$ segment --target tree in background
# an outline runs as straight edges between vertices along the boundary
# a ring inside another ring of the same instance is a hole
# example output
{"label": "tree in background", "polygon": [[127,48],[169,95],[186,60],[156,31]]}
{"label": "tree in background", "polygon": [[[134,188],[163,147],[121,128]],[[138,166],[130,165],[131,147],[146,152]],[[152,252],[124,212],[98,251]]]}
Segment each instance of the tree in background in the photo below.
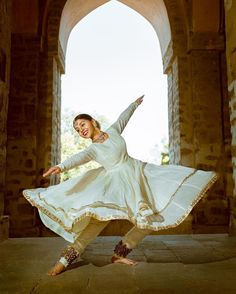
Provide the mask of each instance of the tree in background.
{"label": "tree in background", "polygon": [[[62,111],[61,120],[61,161],[63,161],[86,148],[91,144],[92,141],[81,138],[78,134],[73,127],[73,118],[79,114],[72,110],[66,109]],[[91,161],[86,164],[77,167],[71,170],[63,172],[61,175],[61,181],[65,181],[71,178],[79,175],[90,169],[99,167],[100,166],[96,161]],[[106,129],[109,124],[107,118],[104,116],[92,114],[93,117],[101,123],[102,129]]]}
{"label": "tree in background", "polygon": [[149,153],[149,155],[144,161],[150,162],[159,165],[165,165],[169,164],[169,149],[168,145],[169,145],[166,137],[164,137],[160,140],[161,141],[156,143],[150,148]]}
{"label": "tree in background", "polygon": [[165,144],[163,147],[164,150],[161,152],[161,165],[168,165],[169,163],[169,151],[168,144]]}

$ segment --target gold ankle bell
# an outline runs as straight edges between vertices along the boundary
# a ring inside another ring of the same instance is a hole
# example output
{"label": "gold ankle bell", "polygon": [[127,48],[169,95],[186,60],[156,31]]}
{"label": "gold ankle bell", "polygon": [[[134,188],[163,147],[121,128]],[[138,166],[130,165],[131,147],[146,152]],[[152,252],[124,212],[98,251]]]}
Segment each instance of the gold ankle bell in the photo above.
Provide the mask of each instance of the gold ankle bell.
{"label": "gold ankle bell", "polygon": [[72,263],[79,255],[79,251],[78,253],[72,246],[68,245],[63,251],[62,250],[61,257],[64,257],[66,260],[68,264],[68,265]]}

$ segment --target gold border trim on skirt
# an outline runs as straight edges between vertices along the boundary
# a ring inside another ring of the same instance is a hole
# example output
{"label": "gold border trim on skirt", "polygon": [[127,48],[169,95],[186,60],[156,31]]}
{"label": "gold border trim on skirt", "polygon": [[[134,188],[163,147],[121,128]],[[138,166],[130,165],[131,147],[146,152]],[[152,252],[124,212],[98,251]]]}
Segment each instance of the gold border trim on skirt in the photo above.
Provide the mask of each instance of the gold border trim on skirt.
{"label": "gold border trim on skirt", "polygon": [[85,218],[86,217],[92,217],[97,219],[98,220],[102,221],[115,220],[113,219],[127,220],[134,224],[137,227],[141,229],[149,229],[155,231],[157,231],[175,227],[177,226],[188,216],[192,209],[196,204],[205,194],[218,179],[220,177],[217,173],[205,186],[200,192],[197,196],[192,202],[188,209],[184,212],[186,213],[179,218],[178,218],[176,222],[172,224],[168,225],[158,226],[152,226],[148,224],[141,224],[134,221],[134,218],[128,218],[123,216],[117,215],[111,215],[107,217],[103,217],[95,213],[91,212],[87,212],[83,213],[80,217],[74,219],[72,226],[66,226],[62,220],[53,214],[46,208],[38,204],[33,200],[30,197],[26,191],[28,190],[23,191],[23,194],[26,199],[31,203],[31,205],[36,207],[37,208],[51,219],[61,225],[63,229],[70,233],[72,233],[72,227],[79,221]]}

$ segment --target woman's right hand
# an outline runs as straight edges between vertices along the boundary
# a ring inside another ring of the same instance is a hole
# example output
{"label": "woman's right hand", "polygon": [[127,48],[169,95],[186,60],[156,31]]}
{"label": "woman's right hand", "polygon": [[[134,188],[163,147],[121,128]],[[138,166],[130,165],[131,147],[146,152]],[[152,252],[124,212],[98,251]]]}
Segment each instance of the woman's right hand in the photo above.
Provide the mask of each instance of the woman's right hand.
{"label": "woman's right hand", "polygon": [[146,95],[142,95],[142,96],[135,100],[135,101],[139,106],[143,101],[143,97]]}
{"label": "woman's right hand", "polygon": [[49,170],[44,173],[43,176],[44,177],[46,177],[50,175],[57,174],[61,173],[61,171],[60,167],[56,166],[49,168]]}

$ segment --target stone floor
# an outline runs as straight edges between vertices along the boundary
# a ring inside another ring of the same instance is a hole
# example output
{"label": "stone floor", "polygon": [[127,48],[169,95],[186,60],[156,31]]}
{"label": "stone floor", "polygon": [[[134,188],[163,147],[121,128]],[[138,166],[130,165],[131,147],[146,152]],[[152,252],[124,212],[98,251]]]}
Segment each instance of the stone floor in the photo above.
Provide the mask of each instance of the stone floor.
{"label": "stone floor", "polygon": [[46,271],[53,265],[64,246],[69,243],[60,238],[13,238],[0,243],[0,293],[51,293],[143,293],[182,293],[186,292],[191,293],[236,293],[236,237],[230,237],[226,234],[204,234],[200,235],[171,235],[147,236],[128,257],[141,261],[135,266],[131,266],[119,264],[110,264],[110,257],[115,245],[121,237],[99,237],[89,245],[79,261],[71,266],[68,270],[60,275],[53,277],[46,275]]}

